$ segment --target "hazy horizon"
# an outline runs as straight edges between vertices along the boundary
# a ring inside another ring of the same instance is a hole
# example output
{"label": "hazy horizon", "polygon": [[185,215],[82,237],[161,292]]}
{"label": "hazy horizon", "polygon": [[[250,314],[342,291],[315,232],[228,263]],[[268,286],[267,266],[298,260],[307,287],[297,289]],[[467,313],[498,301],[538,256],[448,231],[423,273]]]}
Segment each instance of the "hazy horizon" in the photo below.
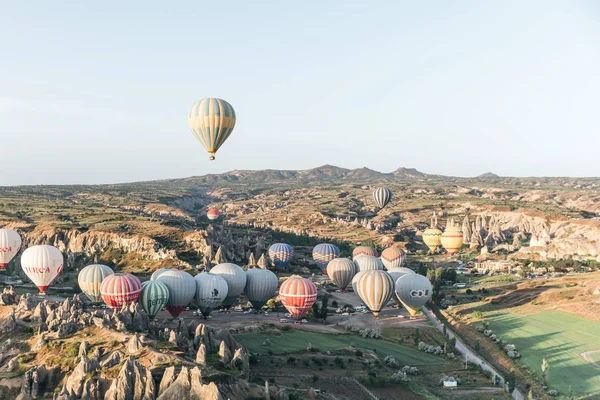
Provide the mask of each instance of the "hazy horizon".
{"label": "hazy horizon", "polygon": [[[1,186],[120,183],[179,178],[239,170],[305,170],[328,164],[350,169],[365,167],[388,173],[404,165],[426,173],[471,178],[489,171],[501,176],[530,177],[600,177],[597,155],[600,130],[597,108],[600,103],[600,4],[590,0],[512,2],[461,1],[419,4],[384,1],[368,5],[354,0],[339,4],[310,1],[294,5],[272,2],[204,5],[189,1],[166,5],[158,2],[73,4],[66,5],[17,3],[4,6],[0,32],[5,38],[0,88]],[[187,127],[186,112],[193,101],[211,96],[227,99],[237,111],[237,126],[213,162]]]}

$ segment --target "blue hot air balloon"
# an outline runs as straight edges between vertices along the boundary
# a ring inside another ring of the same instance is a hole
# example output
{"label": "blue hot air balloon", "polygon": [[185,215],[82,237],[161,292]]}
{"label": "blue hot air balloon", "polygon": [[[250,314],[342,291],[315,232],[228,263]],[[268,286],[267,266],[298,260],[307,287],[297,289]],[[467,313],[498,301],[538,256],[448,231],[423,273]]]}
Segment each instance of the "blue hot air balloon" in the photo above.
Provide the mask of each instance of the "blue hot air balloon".
{"label": "blue hot air balloon", "polygon": [[269,256],[275,265],[276,269],[280,270],[284,270],[288,265],[292,259],[294,252],[293,247],[288,244],[281,243],[277,243],[272,245],[269,249]]}
{"label": "blue hot air balloon", "polygon": [[327,266],[330,261],[340,256],[340,249],[336,246],[332,244],[327,243],[323,243],[315,246],[312,253],[314,261],[316,262],[317,266],[321,269],[324,274],[327,274]]}

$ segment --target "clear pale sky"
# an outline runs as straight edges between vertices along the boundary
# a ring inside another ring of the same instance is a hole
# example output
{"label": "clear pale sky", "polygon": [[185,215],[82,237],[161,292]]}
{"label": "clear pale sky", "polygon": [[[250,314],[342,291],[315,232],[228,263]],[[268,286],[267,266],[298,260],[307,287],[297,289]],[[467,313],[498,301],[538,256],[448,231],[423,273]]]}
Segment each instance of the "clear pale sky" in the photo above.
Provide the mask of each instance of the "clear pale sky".
{"label": "clear pale sky", "polygon": [[[219,2],[188,1],[6,2],[0,8],[0,185],[122,182],[191,176],[240,169],[306,169],[328,164],[351,168],[367,166],[385,173],[402,166],[445,175],[474,176],[488,171],[507,176],[600,176],[600,3],[595,1],[534,0],[530,1],[306,1],[239,1]],[[193,102],[206,96],[227,99],[237,111],[236,129],[212,162],[187,127],[186,112]]]}

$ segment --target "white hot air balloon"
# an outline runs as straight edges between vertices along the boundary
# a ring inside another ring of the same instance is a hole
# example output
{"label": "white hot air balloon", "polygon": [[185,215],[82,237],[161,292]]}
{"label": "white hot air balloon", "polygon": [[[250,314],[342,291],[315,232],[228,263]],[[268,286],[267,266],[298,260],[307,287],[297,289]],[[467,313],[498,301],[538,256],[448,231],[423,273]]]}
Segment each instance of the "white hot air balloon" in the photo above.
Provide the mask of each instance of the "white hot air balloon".
{"label": "white hot air balloon", "polygon": [[163,273],[167,271],[173,270],[177,270],[174,268],[161,268],[157,270],[151,275],[150,281],[151,280],[155,280]]}
{"label": "white hot air balloon", "polygon": [[427,302],[431,298],[432,292],[432,286],[430,281],[425,276],[418,274],[408,274],[399,278],[396,282],[396,293],[401,302],[413,317],[417,314],[417,313]]}
{"label": "white hot air balloon", "polygon": [[[405,275],[409,274],[413,274],[416,273],[412,270],[408,268],[402,267],[401,267],[386,271],[391,276],[393,281],[397,282],[399,278]],[[399,308],[402,307],[402,304],[395,290],[394,294],[394,298]]]}
{"label": "white hot air balloon", "polygon": [[356,283],[356,291],[360,298],[372,312],[375,318],[378,318],[380,312],[387,304],[393,295],[395,283],[387,272],[380,270],[373,270],[371,271],[366,271],[361,275]]}
{"label": "white hot air balloon", "polygon": [[244,290],[247,280],[246,274],[238,265],[231,263],[222,263],[211,268],[210,272],[219,275],[224,278],[228,285],[228,294],[222,305],[229,307],[232,306]]}
{"label": "white hot air balloon", "polygon": [[19,251],[22,243],[20,235],[16,231],[8,229],[0,229],[0,271],[4,271],[9,263],[16,255]]}
{"label": "white hot air balloon", "polygon": [[247,283],[246,281],[245,291],[246,295],[253,306],[258,312],[266,303],[270,299],[274,296],[278,288],[278,278],[274,273],[268,270],[260,268],[253,268],[246,271]]}
{"label": "white hot air balloon", "polygon": [[46,290],[62,272],[64,259],[62,254],[55,246],[41,245],[37,245],[28,248],[24,251],[21,257],[21,265],[24,272],[39,289],[41,295],[45,295]]}
{"label": "white hot air balloon", "polygon": [[196,285],[196,292],[195,301],[204,317],[206,319],[212,310],[222,305],[228,293],[228,285],[224,278],[219,275],[208,272],[204,272],[195,276],[194,278]]}
{"label": "white hot air balloon", "polygon": [[165,307],[174,318],[178,317],[181,312],[186,308],[193,299],[196,293],[196,284],[193,277],[188,273],[184,271],[174,269],[174,270],[163,271],[155,280],[164,284],[169,289],[169,296],[167,304]]}
{"label": "white hot air balloon", "polygon": [[383,270],[384,266],[382,262],[378,257],[367,255],[360,255],[353,259],[356,266],[356,271],[358,272],[372,270]]}
{"label": "white hot air balloon", "polygon": [[327,274],[334,283],[337,286],[343,291],[351,282],[354,276],[356,271],[356,267],[352,260],[345,258],[336,258],[328,262],[327,269]]}

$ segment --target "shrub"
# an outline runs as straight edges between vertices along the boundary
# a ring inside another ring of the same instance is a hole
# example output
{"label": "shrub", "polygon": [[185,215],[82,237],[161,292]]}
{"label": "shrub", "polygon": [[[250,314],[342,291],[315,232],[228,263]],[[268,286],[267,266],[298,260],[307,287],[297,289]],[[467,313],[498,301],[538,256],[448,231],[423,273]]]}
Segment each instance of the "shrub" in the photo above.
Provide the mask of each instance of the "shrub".
{"label": "shrub", "polygon": [[399,364],[396,359],[392,356],[389,356],[389,355],[384,358],[384,363],[389,366],[397,369],[399,368]]}

